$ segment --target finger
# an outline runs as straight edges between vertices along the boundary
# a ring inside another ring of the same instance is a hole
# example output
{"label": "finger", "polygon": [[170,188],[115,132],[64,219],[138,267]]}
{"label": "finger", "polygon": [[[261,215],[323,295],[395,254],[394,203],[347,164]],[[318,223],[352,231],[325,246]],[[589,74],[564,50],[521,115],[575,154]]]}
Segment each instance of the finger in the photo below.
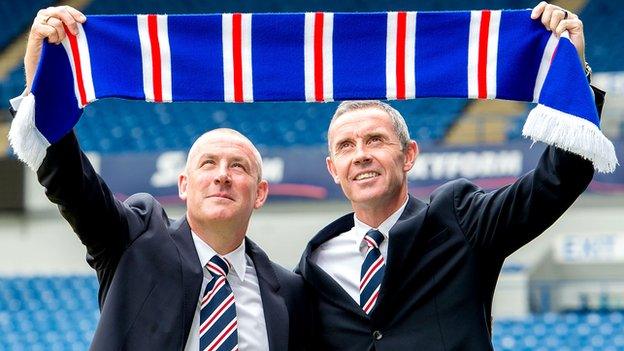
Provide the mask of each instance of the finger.
{"label": "finger", "polygon": [[548,5],[550,6],[547,6],[542,14],[541,19],[542,24],[548,29],[550,30],[549,24],[554,10],[557,9],[552,5]]}
{"label": "finger", "polygon": [[42,9],[38,11],[36,17],[35,16],[35,21],[42,18],[47,18],[48,16],[46,11],[48,10],[46,9]]}
{"label": "finger", "polygon": [[583,22],[578,19],[569,19],[565,20],[562,20],[558,25],[555,30],[555,31],[557,35],[561,35],[563,32],[567,30],[567,31],[582,30],[582,23]]}
{"label": "finger", "polygon": [[532,19],[536,19],[540,17],[548,4],[546,1],[541,1],[538,5],[534,7],[531,13],[531,17]]}
{"label": "finger", "polygon": [[67,26],[71,34],[78,35],[78,29],[77,22],[74,18],[68,11],[64,5],[59,7],[52,7],[48,8],[46,14],[59,19]]}
{"label": "finger", "polygon": [[560,9],[557,9],[553,11],[548,27],[551,31],[555,31],[559,23],[560,22],[565,19],[564,18],[566,13],[565,11]]}
{"label": "finger", "polygon": [[66,37],[66,33],[62,23],[58,18],[52,17],[47,21],[47,25],[53,27],[55,30],[57,34],[57,41],[52,43],[59,43]]}
{"label": "finger", "polygon": [[46,24],[40,23],[34,23],[32,29],[32,33],[42,39],[43,39],[47,38],[48,42],[53,43],[59,42],[58,41],[58,34],[55,29],[55,28]]}
{"label": "finger", "polygon": [[45,24],[45,23],[50,17],[45,10],[39,10],[37,14],[33,21],[33,26],[36,24]]}
{"label": "finger", "polygon": [[84,23],[86,20],[87,19],[85,15],[76,9],[70,6],[65,6],[66,9],[71,16],[77,21],[81,23]]}

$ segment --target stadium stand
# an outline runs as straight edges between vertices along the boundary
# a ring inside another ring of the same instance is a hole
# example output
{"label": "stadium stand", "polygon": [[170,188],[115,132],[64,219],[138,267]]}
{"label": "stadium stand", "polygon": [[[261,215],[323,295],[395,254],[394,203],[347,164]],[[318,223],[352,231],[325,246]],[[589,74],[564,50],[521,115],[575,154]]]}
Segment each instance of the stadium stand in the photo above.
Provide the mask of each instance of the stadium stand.
{"label": "stadium stand", "polygon": [[[318,145],[326,143],[326,130],[337,103],[322,104],[288,103],[272,104],[262,103],[239,105],[222,103],[204,104],[197,103],[153,104],[134,101],[112,100],[104,102],[97,102],[85,109],[85,114],[77,126],[77,133],[85,150],[105,153],[158,151],[187,149],[197,137],[207,130],[218,127],[229,127],[241,131],[260,147],[277,146],[281,147]],[[466,103],[463,99],[449,99],[443,105],[428,99],[424,99],[393,103],[408,117],[408,126],[416,139],[422,142],[432,142],[441,139],[449,126],[453,123]],[[262,124],[254,123],[258,120],[263,120]]]}
{"label": "stadium stand", "polygon": [[28,1],[4,1],[0,2],[0,15],[5,19],[10,19],[12,23],[10,26],[4,26],[3,30],[0,33],[0,48],[6,47],[14,38],[28,27],[32,20],[34,14],[33,9],[43,8],[51,5],[55,2],[51,0],[32,0]]}
{"label": "stadium stand", "polygon": [[620,3],[606,0],[593,0],[588,2],[581,15],[586,24],[584,27],[587,40],[586,51],[586,56],[596,71],[610,72],[617,71],[624,71],[624,61],[620,59],[614,59],[623,57],[624,53],[624,45],[615,38],[621,38],[621,30],[622,18],[624,18],[624,8]]}
{"label": "stadium stand", "polygon": [[90,276],[63,276],[61,277],[32,277],[6,278],[0,279],[0,336],[0,350],[86,350],[92,338],[99,314],[96,298],[97,294],[97,280]]}
{"label": "stadium stand", "polygon": [[547,351],[570,351],[574,350],[593,351],[608,351],[624,350],[624,314],[620,312],[567,312],[569,313],[556,314],[550,313],[538,315],[534,315],[524,319],[495,321],[493,340],[496,350]]}
{"label": "stadium stand", "polygon": [[[153,104],[137,101],[108,100],[97,102],[85,109],[85,114],[75,129],[85,150],[103,153],[156,152],[187,149],[195,138],[208,129],[219,127],[235,128],[248,136],[259,148],[321,145],[326,143],[326,129],[336,104],[262,103],[236,105],[223,103],[203,104],[195,103]],[[0,277],[0,350],[84,350],[88,348],[99,316],[97,300],[97,280],[94,276],[73,275],[69,276]],[[624,311],[571,311],[564,313],[544,313],[516,319],[498,319],[494,321],[493,342],[496,350],[536,351],[611,351],[624,350]],[[172,1],[168,0],[144,0],[137,2],[122,0],[94,0],[83,10],[88,14],[139,13],[265,12],[326,11],[373,11],[407,9],[422,10],[453,10],[483,8],[524,8],[533,6],[538,1],[490,0],[469,1],[439,0],[414,1],[396,0],[389,4],[384,2],[353,0],[341,1],[313,0],[302,2],[280,0],[219,2],[199,0]],[[587,38],[587,56],[596,71],[624,71],[624,61],[616,59],[624,56],[624,45],[613,45],[613,39],[621,30],[621,20],[624,16],[624,7],[616,1],[592,0],[586,4],[580,0]],[[391,103],[405,115],[413,138],[423,143],[447,143],[451,129],[476,108],[464,100],[449,99],[445,101],[423,99]],[[0,1],[0,15],[11,19],[12,24],[0,32],[0,51],[28,27],[36,8],[48,6],[55,2],[48,0]],[[0,83],[0,108],[6,109],[8,99],[19,94],[23,88],[23,67],[15,67]],[[530,104],[526,104],[511,113],[500,132],[503,137],[492,142],[521,138],[521,132]],[[266,123],[255,123],[259,118]],[[480,140],[469,139],[470,144]]]}
{"label": "stadium stand", "polygon": [[[0,351],[9,350],[83,350],[87,349],[93,334],[99,314],[96,298],[97,294],[97,280],[92,276],[75,275],[71,276],[0,278]],[[612,311],[610,312],[568,312],[560,314],[549,313],[533,315],[526,318],[494,320],[493,342],[496,350],[507,351],[513,350],[522,351],[613,351],[624,350],[624,311]]]}

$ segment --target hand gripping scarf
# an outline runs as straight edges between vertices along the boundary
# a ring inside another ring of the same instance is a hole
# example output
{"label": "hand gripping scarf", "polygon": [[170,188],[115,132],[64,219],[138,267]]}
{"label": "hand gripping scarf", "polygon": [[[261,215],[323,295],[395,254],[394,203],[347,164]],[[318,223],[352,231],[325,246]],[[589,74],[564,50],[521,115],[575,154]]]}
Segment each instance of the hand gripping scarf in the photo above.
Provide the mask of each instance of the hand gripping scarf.
{"label": "hand gripping scarf", "polygon": [[597,110],[576,50],[567,37],[559,38],[545,30],[541,22],[530,19],[530,10],[483,11],[456,12],[319,13],[89,16],[76,37],[69,34],[60,46],[45,44],[31,92],[22,102],[11,129],[10,140],[16,154],[35,170],[41,165],[47,147],[69,132],[77,122],[85,106],[98,99],[114,97],[155,102],[200,101],[248,102],[259,101],[296,101],[319,102],[359,99],[409,99],[426,97],[517,100],[537,103],[525,123],[522,135],[575,153],[591,161],[598,172],[613,172],[617,164],[613,145],[600,131]]}

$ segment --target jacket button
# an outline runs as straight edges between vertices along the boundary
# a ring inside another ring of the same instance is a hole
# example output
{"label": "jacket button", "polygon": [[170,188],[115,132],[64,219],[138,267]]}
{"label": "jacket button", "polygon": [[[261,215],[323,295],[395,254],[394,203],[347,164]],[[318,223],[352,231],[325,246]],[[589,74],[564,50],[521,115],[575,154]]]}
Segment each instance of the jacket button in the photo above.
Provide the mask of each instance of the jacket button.
{"label": "jacket button", "polygon": [[381,332],[377,330],[373,332],[373,336],[375,339],[376,340],[381,340],[383,336]]}

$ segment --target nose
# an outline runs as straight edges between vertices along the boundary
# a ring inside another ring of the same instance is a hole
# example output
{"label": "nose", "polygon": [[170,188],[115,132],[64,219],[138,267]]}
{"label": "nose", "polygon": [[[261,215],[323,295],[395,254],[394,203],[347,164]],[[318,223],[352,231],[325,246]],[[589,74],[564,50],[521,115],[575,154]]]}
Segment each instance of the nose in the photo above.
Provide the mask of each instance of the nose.
{"label": "nose", "polygon": [[220,185],[227,185],[231,184],[231,180],[227,165],[220,165],[219,169],[218,167],[218,172],[214,179],[215,184]]}
{"label": "nose", "polygon": [[369,163],[372,159],[368,151],[368,150],[363,143],[358,143],[358,145],[356,146],[354,158],[353,160],[354,164],[359,165],[364,165]]}

